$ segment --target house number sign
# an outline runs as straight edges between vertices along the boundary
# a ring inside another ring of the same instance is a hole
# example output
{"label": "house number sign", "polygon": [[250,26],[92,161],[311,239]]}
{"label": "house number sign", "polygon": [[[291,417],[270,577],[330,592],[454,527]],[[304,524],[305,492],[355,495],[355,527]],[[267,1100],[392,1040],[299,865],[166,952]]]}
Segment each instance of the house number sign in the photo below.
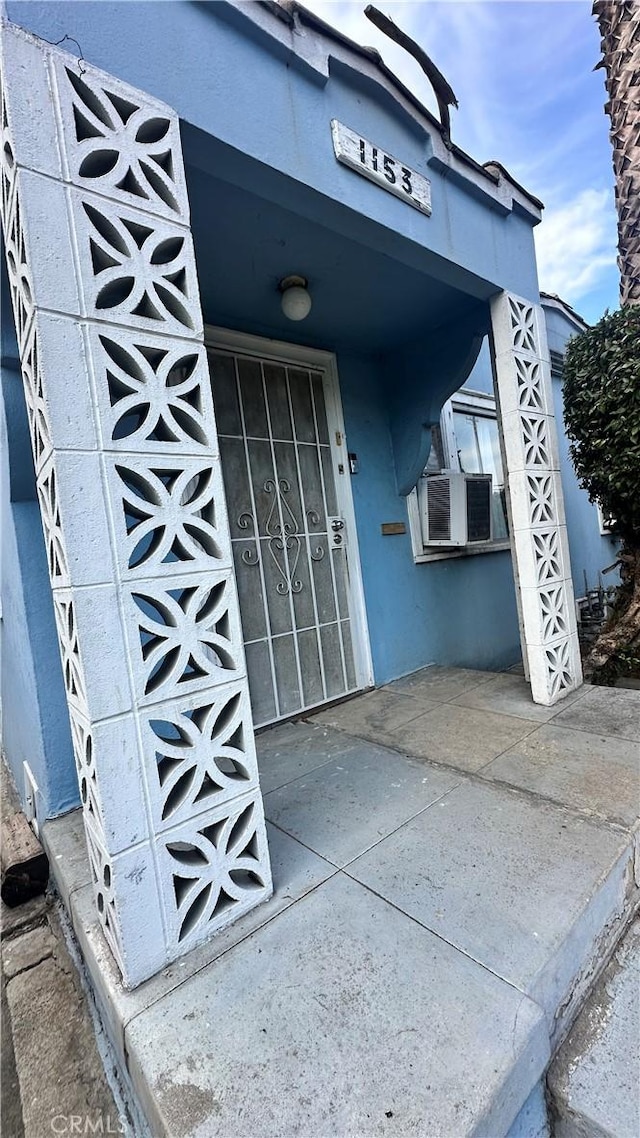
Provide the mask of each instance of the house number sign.
{"label": "house number sign", "polygon": [[430,181],[380,148],[334,119],[330,122],[335,155],[338,161],[356,171],[427,215],[431,215],[431,185]]}

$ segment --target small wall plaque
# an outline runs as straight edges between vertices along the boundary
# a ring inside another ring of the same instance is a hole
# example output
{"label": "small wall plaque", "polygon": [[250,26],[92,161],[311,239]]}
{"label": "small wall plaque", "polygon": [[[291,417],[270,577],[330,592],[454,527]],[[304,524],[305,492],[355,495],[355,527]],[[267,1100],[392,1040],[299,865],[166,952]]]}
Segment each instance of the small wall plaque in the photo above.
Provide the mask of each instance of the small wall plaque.
{"label": "small wall plaque", "polygon": [[393,535],[397,535],[406,533],[406,524],[403,522],[390,522],[381,524],[381,532],[383,536]]}
{"label": "small wall plaque", "polygon": [[429,180],[385,151],[334,119],[330,121],[335,156],[339,162],[351,168],[428,216],[431,216],[431,184]]}

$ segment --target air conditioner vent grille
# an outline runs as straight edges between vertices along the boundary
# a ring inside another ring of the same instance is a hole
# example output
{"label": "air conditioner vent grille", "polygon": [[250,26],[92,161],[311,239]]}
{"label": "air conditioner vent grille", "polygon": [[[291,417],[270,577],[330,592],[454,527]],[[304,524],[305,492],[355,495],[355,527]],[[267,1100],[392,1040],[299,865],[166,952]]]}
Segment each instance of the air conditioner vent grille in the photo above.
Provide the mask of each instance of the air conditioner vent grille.
{"label": "air conditioner vent grille", "polygon": [[466,484],[467,541],[470,542],[489,541],[491,537],[491,505],[492,485],[490,479],[469,479]]}
{"label": "air conditioner vent grille", "polygon": [[428,521],[431,540],[448,541],[451,536],[451,508],[450,483],[448,478],[441,478],[433,477],[428,480]]}

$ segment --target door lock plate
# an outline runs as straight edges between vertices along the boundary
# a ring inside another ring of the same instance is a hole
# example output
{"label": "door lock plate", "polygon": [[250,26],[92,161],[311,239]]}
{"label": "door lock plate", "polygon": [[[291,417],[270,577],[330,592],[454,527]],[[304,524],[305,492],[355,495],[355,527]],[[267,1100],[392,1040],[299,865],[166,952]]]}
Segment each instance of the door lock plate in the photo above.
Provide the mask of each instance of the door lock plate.
{"label": "door lock plate", "polygon": [[327,519],[328,532],[330,537],[330,544],[335,547],[339,547],[344,544],[345,530],[345,523],[343,518],[339,516],[328,516]]}

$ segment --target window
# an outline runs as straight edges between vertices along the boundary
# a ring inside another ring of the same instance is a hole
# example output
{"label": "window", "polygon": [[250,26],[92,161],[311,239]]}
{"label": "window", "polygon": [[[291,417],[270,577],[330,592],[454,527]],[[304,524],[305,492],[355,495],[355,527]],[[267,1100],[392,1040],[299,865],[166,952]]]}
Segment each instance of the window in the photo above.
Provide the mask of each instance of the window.
{"label": "window", "polygon": [[444,406],[439,425],[432,427],[432,446],[423,476],[449,471],[492,476],[492,539],[487,542],[478,542],[460,549],[437,549],[425,543],[417,489],[407,498],[414,559],[421,561],[504,548],[508,545],[508,528],[504,479],[494,397],[481,393],[462,389]]}
{"label": "window", "polygon": [[601,506],[597,501],[596,506],[600,535],[615,536],[616,532],[616,523],[615,518],[609,515],[605,515]]}
{"label": "window", "polygon": [[453,429],[459,468],[464,473],[492,474],[492,529],[494,541],[505,541],[508,537],[504,481],[500,451],[498,427],[495,415],[490,416],[466,409],[458,409],[454,403],[453,414]]}

